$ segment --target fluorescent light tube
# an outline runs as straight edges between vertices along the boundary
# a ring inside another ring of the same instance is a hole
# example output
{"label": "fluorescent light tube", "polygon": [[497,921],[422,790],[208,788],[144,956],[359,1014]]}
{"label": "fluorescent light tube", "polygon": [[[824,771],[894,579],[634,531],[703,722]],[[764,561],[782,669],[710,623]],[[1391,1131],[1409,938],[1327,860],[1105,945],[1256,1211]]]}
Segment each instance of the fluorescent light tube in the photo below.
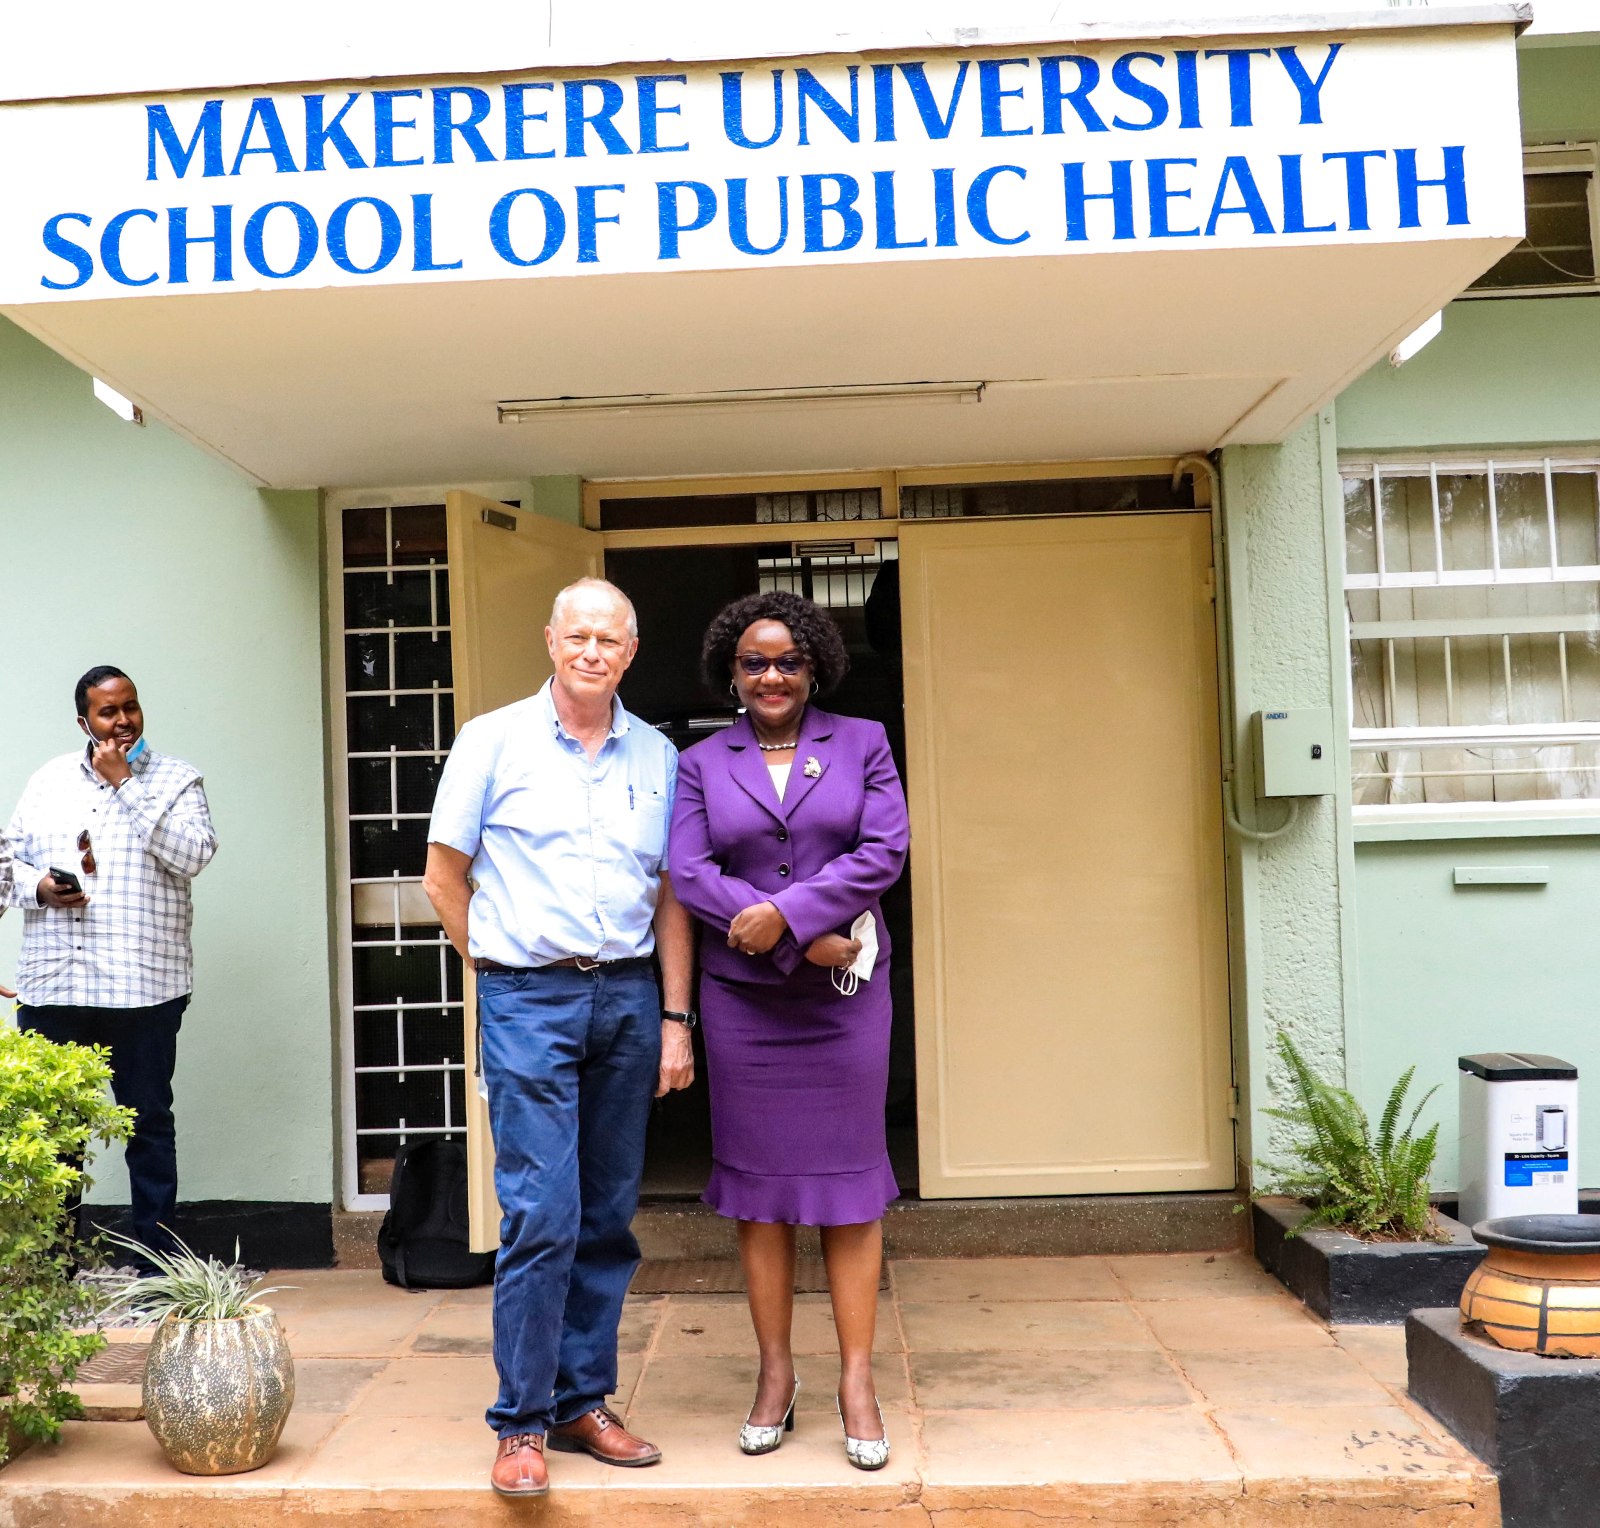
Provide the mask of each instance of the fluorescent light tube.
{"label": "fluorescent light tube", "polygon": [[649,394],[542,398],[499,402],[497,409],[500,423],[524,423],[548,416],[603,413],[621,415],[682,410],[721,411],[754,411],[795,406],[824,407],[887,405],[924,402],[951,403],[981,403],[986,384],[978,381],[936,381],[930,382],[837,385],[672,394]]}
{"label": "fluorescent light tube", "polygon": [[98,378],[93,378],[93,393],[95,398],[124,420],[137,425],[143,425],[144,421],[142,411],[136,404]]}

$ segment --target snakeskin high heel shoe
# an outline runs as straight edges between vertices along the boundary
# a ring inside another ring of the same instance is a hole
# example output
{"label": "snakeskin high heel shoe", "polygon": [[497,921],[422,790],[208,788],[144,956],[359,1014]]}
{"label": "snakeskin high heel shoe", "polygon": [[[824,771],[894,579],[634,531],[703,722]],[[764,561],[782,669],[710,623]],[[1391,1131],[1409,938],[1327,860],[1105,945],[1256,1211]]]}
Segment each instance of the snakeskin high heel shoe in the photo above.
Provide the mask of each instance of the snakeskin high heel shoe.
{"label": "snakeskin high heel shoe", "polygon": [[[891,1448],[885,1429],[884,1437],[868,1440],[853,1438],[844,1430],[845,1451],[848,1462],[856,1468],[867,1471],[873,1471],[883,1468],[889,1460]],[[843,1431],[842,1405],[836,1395],[836,1409],[839,1414]],[[875,1399],[875,1406],[882,1426],[881,1408]]]}
{"label": "snakeskin high heel shoe", "polygon": [[775,1451],[781,1444],[783,1433],[794,1431],[794,1409],[800,1383],[796,1376],[789,1406],[781,1423],[769,1426],[754,1425],[747,1419],[740,1429],[738,1443],[741,1452],[747,1455],[760,1455]]}

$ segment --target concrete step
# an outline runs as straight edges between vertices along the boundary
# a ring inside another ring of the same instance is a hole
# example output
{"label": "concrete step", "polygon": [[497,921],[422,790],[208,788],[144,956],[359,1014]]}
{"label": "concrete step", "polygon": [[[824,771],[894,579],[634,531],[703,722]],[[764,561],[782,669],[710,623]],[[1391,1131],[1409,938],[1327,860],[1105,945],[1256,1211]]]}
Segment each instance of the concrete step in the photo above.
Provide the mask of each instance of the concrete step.
{"label": "concrete step", "polygon": [[[885,1246],[890,1257],[941,1257],[1118,1255],[1231,1250],[1246,1245],[1249,1217],[1237,1212],[1242,1198],[1233,1192],[957,1200],[905,1200],[891,1206],[885,1217]],[[646,1259],[736,1257],[736,1224],[697,1201],[658,1200],[642,1204],[633,1226]],[[340,1268],[377,1267],[376,1239],[381,1213],[345,1214],[333,1217],[337,1262]]]}
{"label": "concrete step", "polygon": [[384,1528],[501,1528],[520,1520],[556,1526],[626,1524],[630,1528],[885,1528],[1011,1528],[1078,1528],[1147,1525],[1151,1528],[1493,1528],[1500,1520],[1493,1481],[1461,1485],[1399,1480],[1378,1485],[1334,1480],[1263,1482],[1142,1481],[994,1485],[871,1479],[818,1487],[777,1477],[759,1487],[716,1486],[683,1482],[644,1483],[636,1472],[615,1471],[616,1481],[554,1489],[541,1503],[500,1501],[484,1486],[349,1488],[176,1480],[129,1491],[63,1487],[9,1497],[0,1473],[0,1520],[9,1528]]}

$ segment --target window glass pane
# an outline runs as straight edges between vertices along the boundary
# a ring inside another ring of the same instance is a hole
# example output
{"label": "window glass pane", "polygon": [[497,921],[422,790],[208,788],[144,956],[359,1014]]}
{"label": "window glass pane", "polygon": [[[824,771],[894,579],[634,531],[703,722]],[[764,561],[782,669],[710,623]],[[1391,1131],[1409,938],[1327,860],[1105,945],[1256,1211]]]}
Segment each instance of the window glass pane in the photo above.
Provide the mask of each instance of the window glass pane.
{"label": "window glass pane", "polygon": [[447,576],[443,573],[416,572],[412,573],[352,573],[345,576],[345,625],[350,628],[395,626],[424,627],[432,625],[434,608],[432,594],[437,580],[440,605],[439,623],[447,624]]}
{"label": "window glass pane", "polygon": [[359,1067],[393,1066],[399,1059],[399,1034],[396,1011],[385,1011],[359,1011],[354,1016],[355,1044],[355,1064]]}
{"label": "window glass pane", "polygon": [[1421,476],[1407,477],[1384,474],[1381,479],[1380,497],[1385,571],[1390,573],[1432,570],[1436,567],[1431,489],[1429,479]]}
{"label": "window glass pane", "polygon": [[419,818],[399,821],[362,821],[351,824],[351,860],[353,874],[362,878],[397,875],[419,877],[425,868],[427,822]]}
{"label": "window glass pane", "polygon": [[386,558],[386,511],[381,508],[354,508],[345,510],[342,517],[343,566],[384,565]]}
{"label": "window glass pane", "polygon": [[351,690],[366,689],[384,690],[389,688],[389,637],[381,633],[365,633],[347,636],[345,640],[346,688]]}
{"label": "window glass pane", "polygon": [[906,487],[901,490],[901,516],[908,519],[1113,513],[1193,507],[1192,481],[1183,477],[1175,489],[1169,475],[1139,477],[1101,478]]}
{"label": "window glass pane", "polygon": [[1511,569],[1549,566],[1550,558],[1548,514],[1543,473],[1502,472],[1494,474],[1498,518],[1501,567]]}
{"label": "window glass pane", "polygon": [[1372,483],[1370,479],[1350,477],[1344,480],[1346,567],[1349,574],[1369,575],[1378,572],[1373,511]]}
{"label": "window glass pane", "polygon": [[1587,284],[1595,279],[1595,263],[1588,200],[1591,175],[1587,172],[1529,173],[1524,178],[1526,237],[1471,286],[1476,290],[1510,289],[1527,286],[1561,286]]}
{"label": "window glass pane", "polygon": [[407,1009],[402,1016],[405,1044],[405,1060],[407,1064],[435,1064],[462,1061],[464,1038],[462,1014],[459,1010],[439,1008],[419,1010]]}
{"label": "window glass pane", "polygon": [[446,512],[442,505],[396,507],[390,510],[393,563],[445,563],[447,555]]}
{"label": "window glass pane", "polygon": [[439,780],[443,770],[443,759],[403,758],[395,760],[400,812],[431,812]]}
{"label": "window glass pane", "polygon": [[1552,481],[1556,511],[1558,556],[1560,564],[1565,567],[1600,566],[1600,507],[1597,503],[1597,486],[1600,476],[1594,471],[1582,472],[1552,472]]}
{"label": "window glass pane", "polygon": [[347,700],[349,747],[356,752],[386,751],[393,747],[403,750],[435,750],[447,746],[448,725],[435,734],[435,706],[448,711],[449,697],[428,695],[356,697]]}
{"label": "window glass pane", "polygon": [[386,759],[350,759],[348,763],[349,789],[349,806],[352,813],[365,815],[396,810],[391,799],[390,762]]}
{"label": "window glass pane", "polygon": [[395,636],[395,687],[401,689],[423,689],[433,687],[450,687],[453,681],[450,638],[447,634],[407,633]]}
{"label": "window glass pane", "polygon": [[1482,474],[1441,475],[1437,478],[1440,516],[1440,528],[1445,568],[1452,571],[1489,569],[1492,565],[1492,547],[1486,476]]}
{"label": "window glass pane", "polygon": [[599,505],[601,528],[614,529],[777,523],[848,522],[881,518],[881,492],[875,487],[843,490],[837,489],[717,495],[692,495],[605,499]]}
{"label": "window glass pane", "polygon": [[[392,942],[392,930],[382,927],[357,927],[353,930],[356,941],[353,950],[353,986],[356,1004],[407,1002],[438,1003],[441,998],[441,965],[439,949],[433,945],[403,945],[397,949]],[[425,937],[424,929],[408,933],[408,938]]]}

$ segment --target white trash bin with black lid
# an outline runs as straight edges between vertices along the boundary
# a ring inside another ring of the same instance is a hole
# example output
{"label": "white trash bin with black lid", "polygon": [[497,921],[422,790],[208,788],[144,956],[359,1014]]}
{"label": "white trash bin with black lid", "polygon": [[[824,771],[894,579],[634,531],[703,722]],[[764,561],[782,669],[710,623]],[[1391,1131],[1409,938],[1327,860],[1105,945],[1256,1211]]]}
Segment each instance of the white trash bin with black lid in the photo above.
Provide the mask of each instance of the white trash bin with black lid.
{"label": "white trash bin with black lid", "polygon": [[1578,1072],[1572,1063],[1546,1055],[1526,1053],[1488,1053],[1460,1057],[1460,1188],[1458,1218],[1469,1227],[1483,1220],[1526,1214],[1576,1214],[1578,1210]]}

